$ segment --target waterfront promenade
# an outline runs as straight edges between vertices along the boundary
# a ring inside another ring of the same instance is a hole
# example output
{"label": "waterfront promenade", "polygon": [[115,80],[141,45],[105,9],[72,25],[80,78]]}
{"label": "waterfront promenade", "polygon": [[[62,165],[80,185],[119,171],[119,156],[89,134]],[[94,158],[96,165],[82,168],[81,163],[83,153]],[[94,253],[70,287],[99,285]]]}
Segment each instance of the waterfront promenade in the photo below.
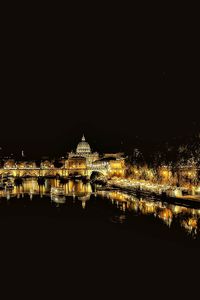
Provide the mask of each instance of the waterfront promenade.
{"label": "waterfront promenade", "polygon": [[165,196],[169,197],[186,200],[190,200],[200,202],[200,186],[195,187],[191,188],[173,186],[165,184],[161,184],[151,183],[147,181],[141,180],[128,179],[118,178],[113,178],[107,181],[108,186],[112,186],[124,189],[130,192],[131,191],[139,191],[142,193],[147,193],[159,196],[167,195]]}

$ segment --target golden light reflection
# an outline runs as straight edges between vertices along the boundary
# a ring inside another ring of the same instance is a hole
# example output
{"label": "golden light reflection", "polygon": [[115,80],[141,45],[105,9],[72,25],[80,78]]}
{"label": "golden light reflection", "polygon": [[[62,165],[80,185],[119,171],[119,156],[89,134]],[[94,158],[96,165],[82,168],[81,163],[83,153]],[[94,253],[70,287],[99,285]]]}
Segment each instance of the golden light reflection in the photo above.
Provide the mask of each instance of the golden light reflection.
{"label": "golden light reflection", "polygon": [[198,227],[198,219],[196,218],[186,218],[188,219],[184,219],[181,223],[181,224],[187,232],[196,236],[197,235]]}
{"label": "golden light reflection", "polygon": [[179,224],[192,236],[196,236],[199,232],[199,227],[200,209],[186,207],[179,205],[163,203],[160,201],[151,200],[144,197],[138,198],[133,194],[120,190],[99,190],[97,187],[93,193],[92,188],[91,183],[84,183],[80,180],[75,181],[70,179],[66,184],[61,184],[59,180],[55,179],[47,179],[44,185],[39,185],[37,179],[24,179],[22,185],[16,186],[8,190],[4,189],[0,189],[0,198],[4,198],[9,202],[13,197],[22,198],[26,195],[33,201],[35,195],[40,195],[40,197],[49,196],[52,187],[61,188],[65,191],[63,197],[53,194],[51,200],[58,205],[64,204],[66,201],[66,196],[73,196],[74,201],[78,200],[82,206],[83,209],[86,209],[91,195],[94,194],[94,195],[107,198],[111,203],[124,213],[132,213],[145,215],[160,219],[168,226],[170,226],[174,220],[178,220]]}
{"label": "golden light reflection", "polygon": [[134,212],[138,214],[147,215],[151,215],[162,220],[166,225],[170,227],[174,219],[176,219],[180,216],[179,222],[182,227],[190,234],[194,236],[199,232],[198,223],[200,216],[200,209],[196,209],[172,204],[164,204],[159,201],[150,201],[143,198],[138,199],[138,198],[134,196],[121,191],[97,191],[97,195],[108,198],[112,203],[114,205],[120,209],[124,206],[125,210],[129,212]]}
{"label": "golden light reflection", "polygon": [[172,221],[173,215],[172,211],[169,209],[166,208],[162,210],[158,213],[158,217],[162,219],[168,226],[170,226]]}

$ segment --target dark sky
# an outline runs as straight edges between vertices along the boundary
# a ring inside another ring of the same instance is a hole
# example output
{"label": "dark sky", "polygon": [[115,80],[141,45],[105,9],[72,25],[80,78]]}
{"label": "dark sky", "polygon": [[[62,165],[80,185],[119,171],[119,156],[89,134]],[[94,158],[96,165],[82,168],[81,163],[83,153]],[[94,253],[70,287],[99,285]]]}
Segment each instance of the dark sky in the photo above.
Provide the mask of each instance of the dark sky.
{"label": "dark sky", "polygon": [[199,100],[199,58],[196,38],[190,31],[186,31],[184,27],[173,28],[169,27],[169,23],[157,24],[153,27],[140,23],[136,26],[130,22],[123,26],[116,22],[105,25],[101,22],[92,23],[88,21],[69,24],[63,20],[63,24],[55,25],[50,22],[26,24],[20,21],[11,28],[6,28],[1,59],[2,64],[1,97],[1,147],[8,153],[19,153],[23,148],[26,154],[34,156],[62,154],[75,147],[84,132],[87,139],[96,150],[105,151],[116,151],[134,147],[137,137],[149,142],[156,140],[163,141],[183,135],[191,135],[199,129],[199,113],[197,105]]}

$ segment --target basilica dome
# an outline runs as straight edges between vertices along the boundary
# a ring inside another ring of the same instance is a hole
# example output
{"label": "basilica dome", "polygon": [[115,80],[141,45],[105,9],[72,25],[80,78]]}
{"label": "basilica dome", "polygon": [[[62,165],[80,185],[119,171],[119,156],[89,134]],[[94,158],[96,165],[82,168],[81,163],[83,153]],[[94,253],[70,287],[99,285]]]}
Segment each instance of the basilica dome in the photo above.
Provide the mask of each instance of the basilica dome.
{"label": "basilica dome", "polygon": [[89,154],[91,153],[91,149],[89,144],[85,141],[85,138],[83,134],[83,136],[81,142],[79,142],[76,149],[76,153],[80,155],[83,154]]}

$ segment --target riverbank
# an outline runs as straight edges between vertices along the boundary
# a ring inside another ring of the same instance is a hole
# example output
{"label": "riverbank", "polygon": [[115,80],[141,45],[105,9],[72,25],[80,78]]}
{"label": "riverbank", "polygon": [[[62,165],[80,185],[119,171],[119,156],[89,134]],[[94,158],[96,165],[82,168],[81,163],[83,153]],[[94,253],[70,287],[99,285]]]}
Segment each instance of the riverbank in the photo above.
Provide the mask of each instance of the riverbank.
{"label": "riverbank", "polygon": [[171,187],[166,185],[159,185],[146,182],[132,181],[131,182],[125,179],[112,179],[107,182],[106,188],[111,189],[116,188],[128,193],[134,194],[139,197],[143,197],[147,196],[153,198],[157,198],[162,201],[186,205],[194,205],[200,207],[200,194],[196,194],[192,195],[186,194],[183,193],[184,189],[179,188],[175,187]]}

